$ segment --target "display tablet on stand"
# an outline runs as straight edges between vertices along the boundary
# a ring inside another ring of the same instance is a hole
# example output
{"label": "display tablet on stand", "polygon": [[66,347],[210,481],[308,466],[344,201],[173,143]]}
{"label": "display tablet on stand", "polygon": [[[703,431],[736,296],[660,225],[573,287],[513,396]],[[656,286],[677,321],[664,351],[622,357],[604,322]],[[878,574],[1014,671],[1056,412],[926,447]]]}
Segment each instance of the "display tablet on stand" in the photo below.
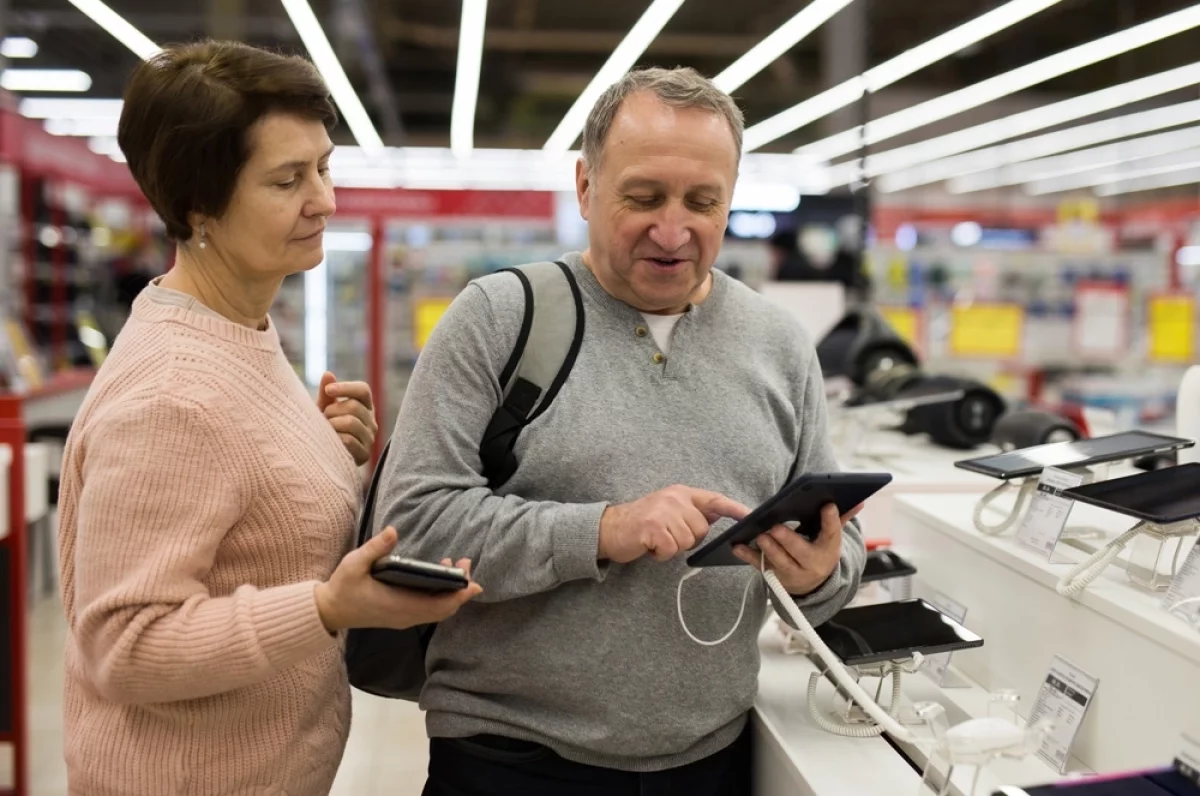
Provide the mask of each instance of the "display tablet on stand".
{"label": "display tablet on stand", "polygon": [[916,651],[925,656],[983,646],[984,640],[921,598],[844,609],[816,629],[820,637],[848,667],[911,658]]}
{"label": "display tablet on stand", "polygon": [[1200,463],[1190,463],[1177,466],[1079,486],[1062,491],[1063,496],[1073,500],[1106,509],[1161,526],[1184,522],[1200,517]]}
{"label": "display tablet on stand", "polygon": [[1190,448],[1196,444],[1193,440],[1142,431],[1129,431],[1107,436],[1068,442],[1046,444],[954,462],[956,467],[1002,480],[1039,476],[1045,467],[1071,468],[1097,465]]}

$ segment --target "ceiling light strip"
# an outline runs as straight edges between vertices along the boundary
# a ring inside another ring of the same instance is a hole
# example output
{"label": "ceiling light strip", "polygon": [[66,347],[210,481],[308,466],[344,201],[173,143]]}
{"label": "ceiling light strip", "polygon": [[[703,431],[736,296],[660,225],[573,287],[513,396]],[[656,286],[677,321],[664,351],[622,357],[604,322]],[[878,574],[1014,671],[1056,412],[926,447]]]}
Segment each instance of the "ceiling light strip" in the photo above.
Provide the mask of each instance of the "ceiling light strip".
{"label": "ceiling light strip", "polygon": [[148,59],[162,51],[159,46],[101,0],[68,0],[71,4],[111,35],[119,42],[144,60]]}
{"label": "ceiling light strip", "polygon": [[463,0],[457,61],[456,78],[452,110],[450,135],[452,152],[460,158],[469,157],[474,146],[474,130],[486,24],[487,0]]}
{"label": "ceiling light strip", "polygon": [[[728,67],[713,79],[714,84],[723,91],[732,93],[808,36],[819,27],[850,4],[854,0],[814,0]],[[1045,2],[1058,0],[1041,0]]]}
{"label": "ceiling light strip", "polygon": [[869,146],[983,105],[1054,78],[1200,26],[1200,3],[1190,7],[1039,60],[986,80],[870,122],[863,133],[861,128],[802,147],[796,152],[819,160],[830,160],[853,152],[860,147],[860,137]]}
{"label": "ceiling light strip", "polygon": [[9,68],[0,72],[0,88],[15,92],[71,92],[80,93],[91,89],[92,81],[88,74],[79,70],[59,69],[15,69]]}
{"label": "ceiling light strip", "polygon": [[551,156],[560,155],[571,148],[582,131],[588,115],[599,96],[630,70],[653,40],[681,6],[685,0],[654,0],[616,48],[589,84],[576,100],[542,148]]}
{"label": "ceiling light strip", "polygon": [[1108,197],[1167,188],[1186,186],[1200,183],[1200,162],[1197,167],[1184,170],[1173,169],[1167,173],[1137,178],[1132,178],[1106,185],[1097,187],[1094,192],[1101,197]]}
{"label": "ceiling light strip", "polygon": [[951,180],[946,186],[951,193],[960,194],[1081,174],[1099,169],[1195,148],[1200,141],[1200,127],[1191,127],[1186,129],[1114,143],[1057,156],[1011,164],[997,169],[971,174]]}
{"label": "ceiling light strip", "polygon": [[371,155],[383,154],[384,144],[359,97],[353,88],[307,0],[281,0],[284,7],[311,58],[327,84],[334,101],[359,145]]}
{"label": "ceiling light strip", "polygon": [[1103,168],[1098,168],[1086,173],[1030,181],[1024,187],[1028,195],[1043,195],[1100,186],[1109,185],[1163,175],[1200,166],[1200,149],[1194,146],[1172,153],[1161,153],[1156,156],[1131,160],[1138,167],[1132,168],[1122,162]]}
{"label": "ceiling light strip", "polygon": [[857,77],[852,78],[747,129],[745,134],[746,151],[751,151],[852,104],[869,91],[877,91],[1016,24],[1062,1],[1058,0],[1012,0],[992,10],[895,57]]}
{"label": "ceiling light strip", "polygon": [[997,169],[1004,166],[1105,142],[1139,135],[1167,128],[1200,121],[1200,100],[1196,100],[1091,123],[945,158],[900,171],[884,174],[879,181],[878,188],[887,193]]}

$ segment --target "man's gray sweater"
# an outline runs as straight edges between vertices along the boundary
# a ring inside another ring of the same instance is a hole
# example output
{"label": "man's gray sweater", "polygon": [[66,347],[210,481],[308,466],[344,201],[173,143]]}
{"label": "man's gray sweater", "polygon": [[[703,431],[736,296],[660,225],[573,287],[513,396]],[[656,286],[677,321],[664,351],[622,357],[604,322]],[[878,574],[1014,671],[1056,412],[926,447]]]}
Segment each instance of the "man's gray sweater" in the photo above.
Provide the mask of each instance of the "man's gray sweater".
{"label": "man's gray sweater", "polygon": [[[768,593],[757,572],[746,566],[710,569],[689,580],[683,590],[683,615],[699,638],[720,638],[735,624],[747,579],[756,578],[746,619],[727,643],[709,648],[689,640],[676,615],[676,588],[687,569],[683,556],[663,564],[647,557],[626,566],[597,561],[599,523],[606,505],[628,502],[675,484],[719,492],[753,508],[775,493],[794,474],[833,471],[822,378],[812,342],[795,320],[740,283],[715,270],[711,295],[681,318],[663,362],[638,311],[607,294],[576,253],[564,257],[583,291],[586,329],[578,361],[551,407],[519,435],[517,473],[496,493],[481,475],[479,441],[502,396],[498,378],[517,340],[524,306],[522,287],[512,274],[492,274],[470,283],[443,316],[420,357],[403,402],[381,484],[376,514],[379,527],[396,526],[401,554],[431,561],[469,556],[484,594],[436,629],[427,658],[429,677],[421,699],[431,737],[461,737],[486,733],[539,742],[573,761],[631,771],[652,771],[683,765],[717,752],[738,737],[755,696],[759,661],[757,641]],[[850,600],[857,588],[865,554],[860,531],[848,525],[839,571],[800,604],[813,624],[827,620]]]}

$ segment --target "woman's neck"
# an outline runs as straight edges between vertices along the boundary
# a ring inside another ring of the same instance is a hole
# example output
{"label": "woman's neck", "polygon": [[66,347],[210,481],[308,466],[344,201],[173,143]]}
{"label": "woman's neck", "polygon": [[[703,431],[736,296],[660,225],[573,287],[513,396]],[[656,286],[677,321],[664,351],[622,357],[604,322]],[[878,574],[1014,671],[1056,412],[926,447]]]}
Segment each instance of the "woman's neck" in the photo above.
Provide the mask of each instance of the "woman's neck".
{"label": "woman's neck", "polygon": [[163,287],[187,294],[231,321],[259,331],[267,329],[267,316],[282,283],[278,280],[267,282],[250,282],[235,276],[234,272],[214,255],[207,257],[202,264],[184,246],[178,246],[175,264],[159,283]]}

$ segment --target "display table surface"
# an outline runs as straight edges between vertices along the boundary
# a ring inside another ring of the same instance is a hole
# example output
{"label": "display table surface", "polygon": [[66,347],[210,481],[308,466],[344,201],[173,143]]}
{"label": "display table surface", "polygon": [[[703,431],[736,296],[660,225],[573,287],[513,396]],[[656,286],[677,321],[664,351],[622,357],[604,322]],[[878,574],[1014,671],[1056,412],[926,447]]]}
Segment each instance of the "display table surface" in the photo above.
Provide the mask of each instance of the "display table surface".
{"label": "display table surface", "polygon": [[[806,656],[784,654],[782,637],[771,621],[760,636],[762,667],[754,715],[756,738],[756,791],[763,796],[788,793],[837,796],[860,793],[875,796],[917,796],[922,774],[885,738],[848,738],[818,728],[810,714],[806,695],[809,676],[816,669]],[[988,715],[989,694],[959,673],[955,689],[942,689],[922,674],[904,675],[902,708],[927,700],[943,705],[951,725]],[[976,793],[985,795],[1004,785],[1025,786],[1056,781],[1063,778],[1037,758],[995,761],[982,772]],[[975,769],[959,767],[953,775],[951,793],[961,796],[969,794]],[[823,681],[818,688],[818,707],[828,715],[833,711],[835,693],[832,685]],[[927,759],[924,750],[902,745],[904,751],[922,771]],[[1072,760],[1071,773],[1088,772],[1081,762]],[[884,687],[883,702],[889,701],[889,686]],[[867,681],[867,690],[872,693],[875,681]]]}
{"label": "display table surface", "polygon": [[841,467],[848,472],[890,472],[893,476],[892,482],[866,503],[859,520],[868,539],[886,539],[891,537],[894,512],[893,500],[897,495],[913,493],[942,493],[959,492],[980,496],[1000,484],[994,479],[954,467],[954,462],[986,453],[990,448],[977,452],[956,451],[934,445],[924,435],[910,436],[892,431],[873,432],[859,447],[857,454],[852,456],[846,451],[837,451]]}
{"label": "display table surface", "polygon": [[[1098,772],[1157,765],[1175,753],[1181,735],[1200,715],[1200,633],[1162,609],[1162,594],[1149,592],[1131,584],[1123,570],[1113,566],[1076,598],[1060,597],[1054,587],[1072,565],[1055,563],[1016,544],[1013,531],[994,538],[974,530],[973,513],[977,497],[960,494],[908,494],[895,499],[894,547],[918,568],[913,594],[929,598],[937,590],[967,607],[966,625],[985,638],[985,647],[955,655],[954,662],[968,677],[992,691],[1014,687],[1021,695],[1023,715],[1028,716],[1054,655],[1060,655],[1101,681],[1073,751],[1082,764]],[[1131,518],[1077,503],[1068,524],[1094,526],[1116,535],[1135,524]]]}

